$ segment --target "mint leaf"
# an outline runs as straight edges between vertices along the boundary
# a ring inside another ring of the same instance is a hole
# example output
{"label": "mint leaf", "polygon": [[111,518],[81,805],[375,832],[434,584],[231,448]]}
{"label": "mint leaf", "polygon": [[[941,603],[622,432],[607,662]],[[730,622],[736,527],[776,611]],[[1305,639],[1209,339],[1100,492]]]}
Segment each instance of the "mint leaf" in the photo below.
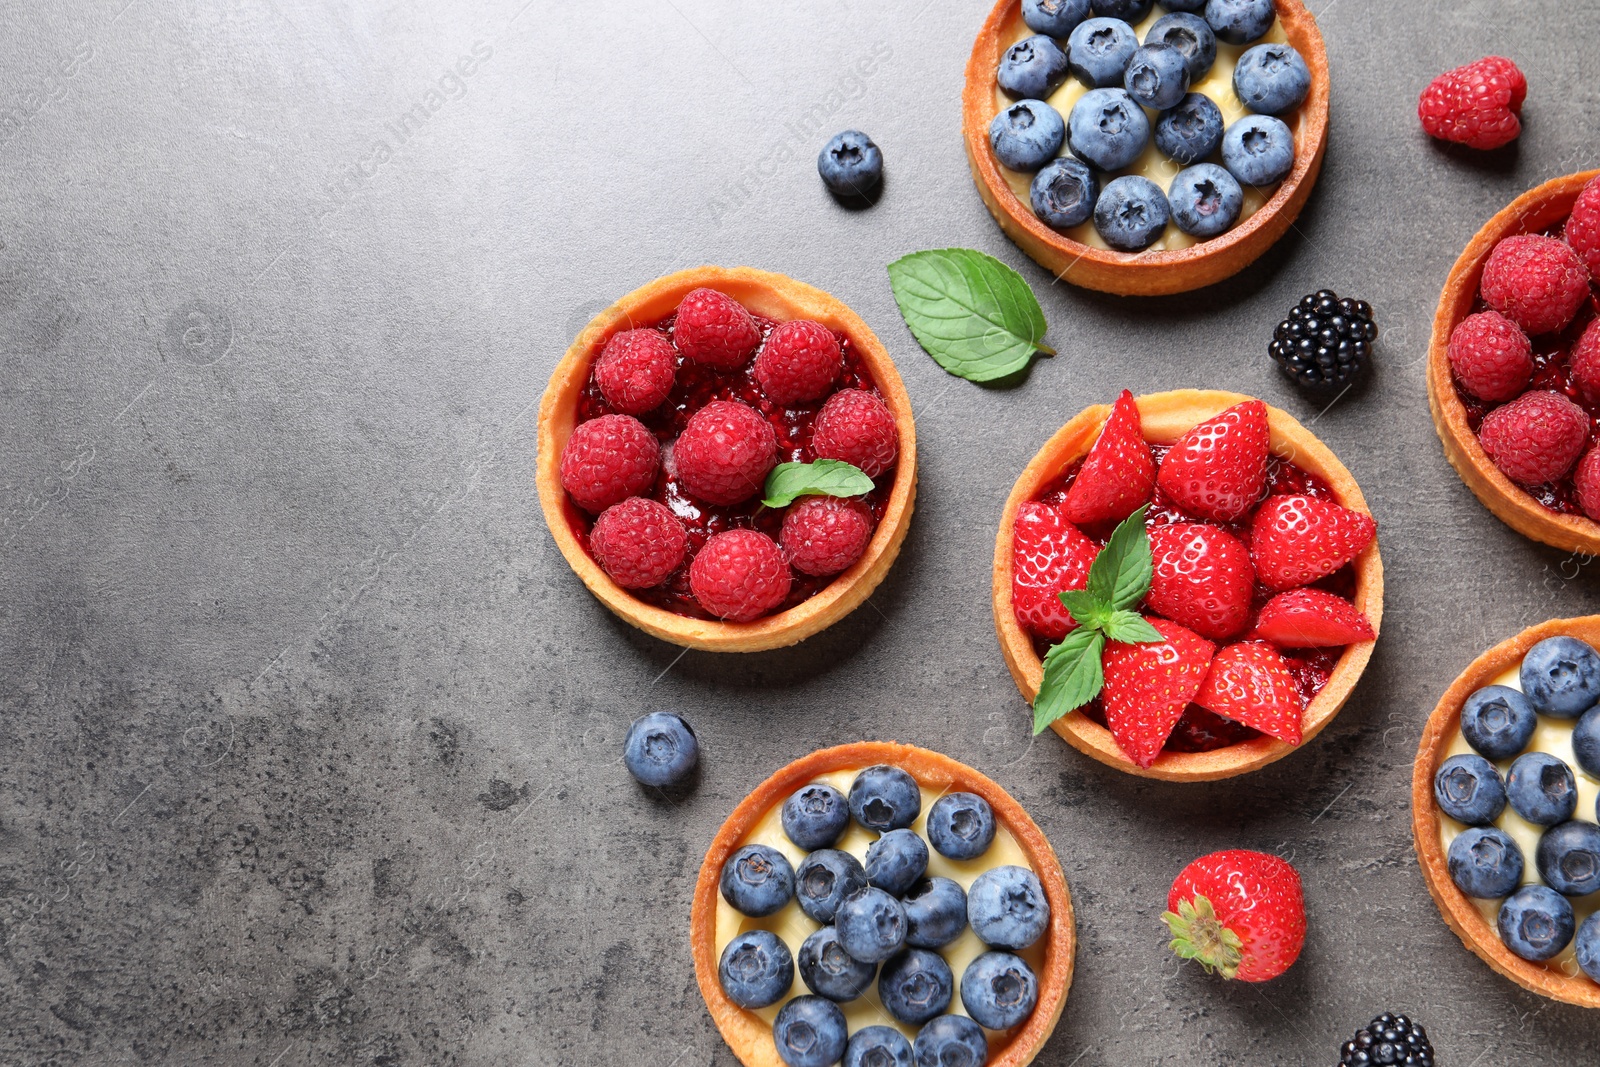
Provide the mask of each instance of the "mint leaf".
{"label": "mint leaf", "polygon": [[1111,615],[1102,628],[1109,640],[1126,644],[1164,643],[1167,639],[1143,617],[1135,612],[1126,610],[1118,610]]}
{"label": "mint leaf", "polygon": [[887,266],[892,290],[906,323],[920,345],[948,372],[974,382],[987,382],[1013,374],[1027,366],[1036,351],[1053,356],[1054,350],[1040,343],[1048,327],[1036,297],[1020,274],[995,258],[974,250],[956,248],[912,253]]}
{"label": "mint leaf", "polygon": [[829,459],[820,459],[811,463],[789,462],[779,464],[768,475],[763,492],[763,505],[772,508],[784,507],[801,495],[826,495],[838,497],[851,497],[869,492],[875,487],[872,479],[857,467],[844,461]]}
{"label": "mint leaf", "polygon": [[1153,573],[1152,558],[1145,518],[1148,506],[1140,508],[1118,525],[1092,565],[1088,576],[1087,591],[1116,610],[1128,609],[1137,605],[1148,593]]}
{"label": "mint leaf", "polygon": [[1100,692],[1104,681],[1101,658],[1105,643],[1104,634],[1087,627],[1081,627],[1068,634],[1064,640],[1051,648],[1044,658],[1042,682],[1034,703],[1034,734],[1039,734],[1056,720],[1089,702]]}
{"label": "mint leaf", "polygon": [[1068,590],[1058,594],[1058,598],[1080,625],[1100,629],[1110,617],[1113,609],[1107,604],[1087,591]]}

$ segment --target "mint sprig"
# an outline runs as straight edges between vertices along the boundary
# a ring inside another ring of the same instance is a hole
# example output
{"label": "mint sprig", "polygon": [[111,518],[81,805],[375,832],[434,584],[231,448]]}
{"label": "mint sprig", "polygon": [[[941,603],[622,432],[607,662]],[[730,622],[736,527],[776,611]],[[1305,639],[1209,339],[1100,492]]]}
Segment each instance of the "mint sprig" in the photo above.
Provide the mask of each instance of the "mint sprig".
{"label": "mint sprig", "polygon": [[912,253],[887,266],[892,290],[901,314],[918,342],[948,373],[979,383],[1004,378],[1024,369],[1036,353],[1055,355],[1054,349],[1041,343],[1048,327],[1037,299],[1020,273],[991,256],[971,249],[953,248]]}
{"label": "mint sprig", "polygon": [[763,505],[772,508],[785,507],[798,497],[805,495],[826,495],[838,497],[858,496],[873,491],[874,483],[866,473],[850,463],[834,459],[820,459],[810,463],[788,462],[777,465],[768,475],[763,491]]}

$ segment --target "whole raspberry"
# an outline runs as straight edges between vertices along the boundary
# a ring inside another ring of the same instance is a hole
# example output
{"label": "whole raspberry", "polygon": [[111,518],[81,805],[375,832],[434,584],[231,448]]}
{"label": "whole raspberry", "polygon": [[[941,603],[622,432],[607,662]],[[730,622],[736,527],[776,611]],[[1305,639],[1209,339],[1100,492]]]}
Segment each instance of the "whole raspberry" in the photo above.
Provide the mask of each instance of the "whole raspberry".
{"label": "whole raspberry", "polygon": [[1584,410],[1563,395],[1550,391],[1533,391],[1493,411],[1484,419],[1479,432],[1481,444],[1495,465],[1512,480],[1526,486],[1537,486],[1555,481],[1567,473],[1583,451],[1589,435],[1590,421]]}
{"label": "whole raspberry", "polygon": [[1559,331],[1570,323],[1589,294],[1589,279],[1587,269],[1570,246],[1560,239],[1536,235],[1519,235],[1502,239],[1485,262],[1480,293],[1491,307],[1505,315],[1531,335]]}
{"label": "whole raspberry", "polygon": [[1600,318],[1596,318],[1589,323],[1570,353],[1569,360],[1573,381],[1583,399],[1590,404],[1600,403]]}
{"label": "whole raspberry", "polygon": [[1600,282],[1600,177],[1588,183],[1579,195],[1565,226],[1565,239],[1586,265],[1592,279]]}
{"label": "whole raspberry", "polygon": [[620,586],[631,589],[647,588],[660,584],[681,565],[687,552],[688,538],[682,522],[662,503],[643,497],[631,497],[601,512],[590,533],[590,549],[600,567]]}
{"label": "whole raspberry", "polygon": [[1600,521],[1600,445],[1589,450],[1578,464],[1573,476],[1580,506],[1587,517]]}
{"label": "whole raspberry", "polygon": [[665,401],[674,384],[677,354],[665,336],[654,329],[635,329],[614,334],[607,342],[594,367],[594,377],[602,395],[612,407],[623,414],[636,415],[650,411]]}
{"label": "whole raspberry", "polygon": [[689,574],[690,588],[701,607],[714,616],[733,622],[749,621],[773,611],[787,596],[792,582],[789,567],[779,546],[763,533],[747,529],[736,529],[717,534],[708,540],[691,562]]}
{"label": "whole raspberry", "polygon": [[817,577],[829,576],[842,572],[856,562],[865,550],[874,528],[874,521],[869,510],[859,501],[827,496],[806,496],[793,503],[785,515],[779,539],[793,567],[804,574]]}
{"label": "whole raspberry", "polygon": [[677,475],[686,490],[699,500],[715,505],[728,506],[747,500],[761,491],[768,474],[777,463],[777,440],[773,427],[754,409],[739,401],[712,401],[691,416],[673,448],[673,456]]}
{"label": "whole raspberry", "polygon": [[811,446],[814,457],[836,459],[851,463],[875,479],[896,463],[898,442],[894,418],[884,402],[871,393],[857,389],[844,389],[830,397],[815,419]]}
{"label": "whole raspberry", "polygon": [[659,462],[660,448],[656,437],[635,418],[625,415],[604,415],[577,425],[563,450],[559,467],[561,484],[581,509],[596,514],[625,499],[646,492],[654,484]]}
{"label": "whole raspberry", "polygon": [[1461,321],[1452,332],[1448,344],[1448,358],[1460,386],[1473,396],[1488,402],[1503,402],[1520,395],[1527,385],[1533,373],[1532,344],[1520,327],[1495,310],[1471,315]]}
{"label": "whole raspberry", "polygon": [[686,295],[679,307],[674,328],[674,338],[679,350],[688,360],[717,369],[730,370],[742,366],[749,358],[760,341],[760,329],[748,311],[732,298],[716,290],[699,288]]}
{"label": "whole raspberry", "polygon": [[755,360],[753,371],[756,380],[768,397],[778,404],[788,406],[819,399],[830,391],[841,369],[841,349],[833,333],[821,324],[806,320],[794,320],[782,323],[773,329]]}
{"label": "whole raspberry", "polygon": [[1491,56],[1440,75],[1420,95],[1418,113],[1425,131],[1431,136],[1477,149],[1498,148],[1516,139],[1521,131],[1520,112],[1527,90],[1526,78],[1513,62],[1502,57]]}

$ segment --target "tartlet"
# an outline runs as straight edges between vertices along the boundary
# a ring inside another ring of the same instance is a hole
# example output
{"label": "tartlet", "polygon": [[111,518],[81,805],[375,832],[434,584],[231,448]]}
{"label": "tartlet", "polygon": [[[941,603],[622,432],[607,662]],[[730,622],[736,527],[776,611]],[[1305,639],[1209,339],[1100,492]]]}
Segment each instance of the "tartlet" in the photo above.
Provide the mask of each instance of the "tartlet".
{"label": "tartlet", "polygon": [[1523,194],[1487,222],[1470,241],[1448,275],[1435,316],[1428,358],[1427,385],[1431,414],[1447,459],[1482,503],[1506,524],[1527,537],[1566,551],[1600,553],[1600,524],[1583,516],[1558,513],[1545,507],[1501,472],[1489,458],[1469,422],[1467,409],[1456,390],[1448,354],[1449,339],[1457,324],[1473,311],[1486,261],[1498,242],[1511,235],[1541,233],[1568,215],[1581,190],[1600,173],[1593,170],[1551,180]]}
{"label": "tartlet", "polygon": [[1004,1044],[991,1044],[987,1067],[1024,1067],[1038,1055],[1059,1020],[1072,979],[1076,944],[1075,921],[1069,889],[1050,842],[1024,809],[999,785],[976,770],[939,753],[913,746],[889,742],[856,742],[816,751],[783,767],[754,789],[732,812],[712,839],[698,877],[691,911],[690,940],[698,984],[715,1024],[744,1067],[783,1067],[767,1023],[729,1000],[719,983],[716,933],[719,880],[723,866],[760,820],[797,789],[830,772],[888,764],[906,770],[923,788],[938,792],[968,792],[982,797],[992,807],[997,823],[1009,831],[1043,885],[1051,911],[1050,927],[1041,940],[1044,964],[1038,971],[1038,1002],[1028,1019],[1006,1035]]}
{"label": "tartlet", "polygon": [[1093,247],[1070,238],[1046,225],[1005,181],[986,132],[995,109],[995,73],[1005,48],[1023,31],[1021,0],[999,0],[980,29],[967,65],[962,102],[963,134],[970,166],[981,197],[1003,231],[1034,260],[1064,280],[1083,287],[1120,295],[1164,295],[1190,291],[1231,277],[1262,255],[1288,231],[1308,200],[1321,169],[1328,137],[1329,71],[1325,46],[1314,16],[1300,0],[1274,0],[1286,40],[1303,56],[1311,74],[1311,90],[1295,115],[1286,120],[1295,134],[1295,165],[1264,206],[1224,234],[1183,249],[1127,253]]}
{"label": "tartlet", "polygon": [[[1005,504],[996,538],[992,592],[994,619],[1003,655],[1024,698],[1032,704],[1042,680],[1042,661],[1032,637],[1018,623],[1012,601],[1014,523],[1019,506],[1037,495],[1089,452],[1111,412],[1111,404],[1089,406],[1060,429],[1025,467]],[[1265,735],[1205,752],[1163,752],[1149,768],[1140,767],[1121,751],[1108,729],[1077,711],[1057,719],[1051,726],[1069,744],[1102,763],[1131,774],[1173,781],[1204,781],[1230,777],[1260,768],[1293,752],[1296,747]],[[1328,447],[1288,413],[1267,406],[1271,453],[1326,481],[1337,504],[1367,514],[1369,510],[1354,478]],[[1152,444],[1172,443],[1194,426],[1251,397],[1223,391],[1177,390],[1135,398],[1146,441]],[[1347,700],[1370,658],[1375,639],[1346,646],[1334,665],[1327,682],[1306,707],[1302,724],[1302,746],[1327,726]],[[1354,561],[1354,606],[1367,617],[1375,633],[1380,630],[1383,594],[1382,562],[1375,539]]]}
{"label": "tartlet", "polygon": [[[653,636],[681,646],[710,651],[738,652],[759,651],[792,645],[832,625],[860,605],[886,576],[907,534],[916,491],[915,433],[910,399],[887,349],[857,313],[829,294],[783,275],[754,269],[705,266],[666,275],[618,299],[585,326],[556,367],[541,400],[536,483],[547,524],[564,557],[593,594],[620,618]],[[578,420],[578,408],[594,361],[614,333],[660,322],[676,309],[686,294],[701,288],[714,289],[735,299],[752,313],[773,320],[809,319],[849,338],[871,375],[876,389],[894,417],[898,439],[898,456],[883,513],[861,558],[812,596],[789,609],[747,623],[689,617],[649,603],[614,582],[584,547],[574,525],[583,518],[561,485],[559,468],[562,451]]]}
{"label": "tartlet", "polygon": [[1600,646],[1600,615],[1544,622],[1528,629],[1480,654],[1450,685],[1431,714],[1423,732],[1413,770],[1412,799],[1413,830],[1416,854],[1429,890],[1448,926],[1459,936],[1465,945],[1497,972],[1531,992],[1582,1007],[1600,1008],[1600,985],[1579,973],[1572,977],[1555,968],[1521,958],[1508,949],[1489,920],[1455,884],[1448,873],[1446,851],[1441,839],[1441,817],[1434,795],[1434,778],[1455,735],[1459,734],[1462,707],[1470,695],[1515,668],[1534,645],[1550,637],[1569,636]]}

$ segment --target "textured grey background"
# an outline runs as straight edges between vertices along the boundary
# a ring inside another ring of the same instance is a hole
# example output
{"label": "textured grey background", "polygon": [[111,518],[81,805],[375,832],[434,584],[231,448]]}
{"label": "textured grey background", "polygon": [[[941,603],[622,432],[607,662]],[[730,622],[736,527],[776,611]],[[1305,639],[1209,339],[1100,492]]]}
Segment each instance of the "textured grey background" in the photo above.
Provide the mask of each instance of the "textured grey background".
{"label": "textured grey background", "polygon": [[[1080,910],[1078,979],[1041,1064],[1324,1065],[1352,1029],[1386,1007],[1420,1016],[1452,1067],[1600,1061],[1596,1018],[1519,991],[1466,952],[1429,902],[1408,842],[1408,770],[1422,719],[1453,675],[1485,646],[1534,621],[1600,609],[1593,566],[1516,537],[1479,506],[1445,464],[1427,416],[1421,364],[1441,280],[1469,234],[1500,205],[1538,181],[1594,164],[1596,2],[1319,2],[1335,78],[1331,150],[1320,186],[1292,236],[1232,283],[1183,298],[1123,301],[1056,285],[999,234],[971,188],[957,130],[962,68],[985,3],[925,0],[789,5],[700,0],[318,3],[313,0],[10,0],[0,4],[0,477],[0,1063],[732,1065],[691,978],[685,918],[702,849],[736,800],[779,764],[829,742],[890,737],[937,748],[992,774],[1026,804],[1056,844]],[[1231,783],[1177,788],[1110,773],[1049,736],[1034,743],[991,631],[988,573],[995,516],[1016,471],[1084,403],[1183,384],[1252,391],[1310,420],[1358,476],[1379,519],[1390,584],[1383,640],[1358,695],[1327,734],[1270,770]],[[533,492],[534,404],[567,340],[608,300],[662,273],[704,261],[778,269],[830,290],[857,308],[893,350],[917,408],[922,486],[906,551],[870,606],[798,649],[741,657],[683,654],[617,623],[580,586],[550,542]],[[944,375],[912,342],[894,310],[883,266],[906,251],[950,245],[981,247],[1018,266],[1039,291],[1060,353],[1013,390],[986,390]],[[1305,874],[1312,931],[1302,961],[1273,985],[1229,987],[1169,958],[1157,918],[1170,877],[1194,854],[1231,845],[1281,851]],[[1319,415],[1281,381],[1263,351],[1272,326],[1298,296],[1324,285],[1374,302],[1384,331],[1375,383]],[[1517,148],[1485,158],[1430,145],[1416,126],[1414,99],[1429,75],[1494,50],[1514,56],[1529,74],[1528,129]],[[653,707],[685,711],[705,738],[704,783],[680,805],[639,790],[616,762],[625,724]],[[883,145],[891,176],[877,208],[850,214],[825,198],[811,161],[828,134],[861,126]],[[435,110],[403,138],[389,125],[433,91]]]}

